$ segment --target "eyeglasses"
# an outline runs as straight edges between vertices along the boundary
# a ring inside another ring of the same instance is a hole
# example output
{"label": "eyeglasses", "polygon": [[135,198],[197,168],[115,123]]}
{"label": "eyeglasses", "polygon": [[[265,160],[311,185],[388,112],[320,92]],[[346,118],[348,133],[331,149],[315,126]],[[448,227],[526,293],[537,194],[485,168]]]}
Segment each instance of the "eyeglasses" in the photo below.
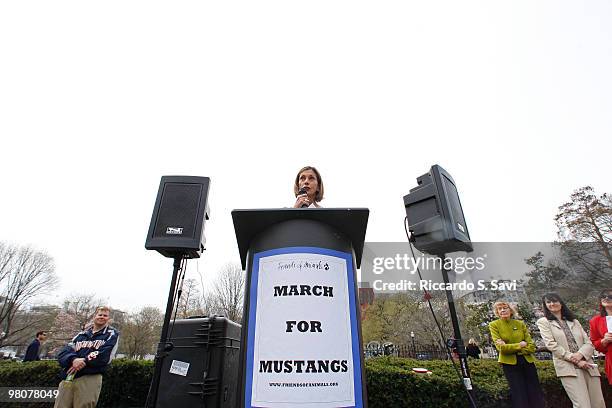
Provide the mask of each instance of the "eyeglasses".
{"label": "eyeglasses", "polygon": [[557,304],[561,302],[558,300],[548,300],[548,299],[544,302],[547,304],[553,304],[557,303]]}
{"label": "eyeglasses", "polygon": [[606,294],[608,295],[603,295],[601,298],[601,300],[605,300],[612,301],[612,294]]}

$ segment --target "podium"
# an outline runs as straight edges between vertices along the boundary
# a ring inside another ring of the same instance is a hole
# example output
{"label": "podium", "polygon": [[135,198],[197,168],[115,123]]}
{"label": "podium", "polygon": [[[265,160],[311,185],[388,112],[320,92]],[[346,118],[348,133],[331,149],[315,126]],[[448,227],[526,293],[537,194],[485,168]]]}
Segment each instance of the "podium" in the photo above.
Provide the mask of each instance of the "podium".
{"label": "podium", "polygon": [[367,407],[367,401],[356,275],[356,269],[361,261],[369,210],[361,208],[318,208],[290,209],[234,210],[232,214],[242,265],[246,272],[246,286],[242,326],[240,392],[238,408],[282,408],[297,407],[306,408]]}

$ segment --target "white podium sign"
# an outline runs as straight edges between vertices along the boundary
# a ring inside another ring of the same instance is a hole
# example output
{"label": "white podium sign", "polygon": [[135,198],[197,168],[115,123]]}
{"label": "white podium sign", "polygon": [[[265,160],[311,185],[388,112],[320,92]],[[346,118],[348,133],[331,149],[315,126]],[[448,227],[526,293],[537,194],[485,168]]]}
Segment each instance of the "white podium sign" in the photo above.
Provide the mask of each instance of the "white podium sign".
{"label": "white podium sign", "polygon": [[245,407],[285,408],[296,407],[311,408],[362,407],[361,376],[361,365],[352,261],[351,254],[321,248],[301,247],[260,252],[254,255],[250,289],[250,309],[247,345]]}

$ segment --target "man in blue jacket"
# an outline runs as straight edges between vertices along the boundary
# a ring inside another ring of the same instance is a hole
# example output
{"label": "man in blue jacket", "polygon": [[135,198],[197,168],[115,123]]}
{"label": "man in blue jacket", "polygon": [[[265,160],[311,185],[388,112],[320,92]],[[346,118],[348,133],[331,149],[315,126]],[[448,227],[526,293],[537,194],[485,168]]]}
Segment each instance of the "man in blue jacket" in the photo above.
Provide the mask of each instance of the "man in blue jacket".
{"label": "man in blue jacket", "polygon": [[41,344],[46,340],[47,336],[44,331],[40,331],[36,333],[36,337],[28,347],[23,360],[24,362],[31,361],[36,361],[40,360],[39,353]]}
{"label": "man in blue jacket", "polygon": [[54,408],[77,408],[96,407],[102,384],[102,375],[114,356],[117,348],[119,332],[109,325],[110,315],[110,308],[103,306],[97,308],[93,321],[93,326],[88,329],[77,334],[68,345],[63,348],[58,355],[59,364],[63,368],[62,373],[64,380],[60,383],[58,395],[55,402]]}

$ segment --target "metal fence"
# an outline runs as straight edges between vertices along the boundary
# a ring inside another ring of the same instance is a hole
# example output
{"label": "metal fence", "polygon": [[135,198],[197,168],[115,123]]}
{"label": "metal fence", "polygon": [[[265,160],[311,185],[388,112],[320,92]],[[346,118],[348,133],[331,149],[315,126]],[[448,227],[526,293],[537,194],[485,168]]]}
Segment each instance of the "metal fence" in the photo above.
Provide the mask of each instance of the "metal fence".
{"label": "metal fence", "polygon": [[391,356],[409,358],[422,360],[449,359],[445,349],[438,347],[429,346],[429,347],[401,345],[397,345],[389,343],[384,344],[368,344],[364,349],[365,358],[381,356]]}
{"label": "metal fence", "polygon": [[[364,354],[366,358],[381,356],[391,356],[416,359],[419,360],[447,360],[449,357],[446,349],[434,346],[402,345],[398,345],[390,343],[376,344],[370,343],[364,347]],[[497,359],[499,354],[496,348],[492,346],[482,346],[481,351],[480,358],[485,359]],[[541,348],[536,350],[535,357],[539,360],[549,360],[553,357],[548,350]]]}

